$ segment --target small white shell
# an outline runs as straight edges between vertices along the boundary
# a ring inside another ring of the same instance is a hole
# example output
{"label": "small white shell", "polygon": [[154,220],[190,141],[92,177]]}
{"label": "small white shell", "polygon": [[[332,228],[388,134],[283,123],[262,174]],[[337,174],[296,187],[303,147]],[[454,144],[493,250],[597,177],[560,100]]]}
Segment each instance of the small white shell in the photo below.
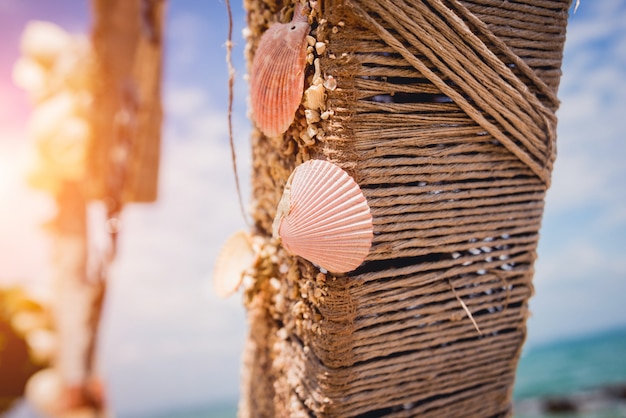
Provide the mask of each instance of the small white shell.
{"label": "small white shell", "polygon": [[229,237],[223,246],[215,262],[213,281],[215,290],[218,296],[225,298],[236,292],[242,282],[245,271],[254,263],[255,257],[255,253],[252,247],[250,235],[243,231],[239,231]]}
{"label": "small white shell", "polygon": [[356,269],[368,255],[373,237],[372,217],[365,197],[357,184],[352,177],[337,165],[321,160],[309,160],[296,168],[289,178],[279,204],[273,226],[273,236],[281,241],[282,245],[288,252],[300,256],[333,273],[344,273]]}

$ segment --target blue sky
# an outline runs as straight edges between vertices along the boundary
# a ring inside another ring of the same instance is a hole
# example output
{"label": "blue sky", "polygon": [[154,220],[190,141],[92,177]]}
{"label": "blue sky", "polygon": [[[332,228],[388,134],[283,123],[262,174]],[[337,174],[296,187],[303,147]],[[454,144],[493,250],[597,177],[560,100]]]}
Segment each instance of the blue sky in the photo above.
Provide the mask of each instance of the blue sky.
{"label": "blue sky", "polygon": [[563,63],[563,73],[559,94],[562,103],[558,113],[558,154],[551,188],[548,193],[541,235],[535,280],[536,296],[530,301],[534,317],[529,321],[529,344],[540,341],[626,323],[626,308],[622,300],[626,292],[626,183],[626,166],[623,161],[626,156],[626,34],[626,3],[619,1],[582,1],[576,14],[571,13]]}
{"label": "blue sky", "polygon": [[[227,74],[224,45],[227,31],[226,5],[220,0],[170,0],[168,9],[164,95],[166,113],[159,201],[153,204],[128,206],[124,214],[119,256],[112,275],[101,349],[103,370],[110,387],[114,407],[122,414],[237,399],[240,357],[245,336],[245,313],[238,296],[222,301],[211,292],[210,274],[218,248],[232,232],[245,227],[238,208],[227,140]],[[626,140],[626,5],[622,0],[582,1],[577,13],[570,16],[560,91],[558,150],[552,186],[548,193],[539,250],[529,324],[528,346],[556,339],[626,325],[626,243]],[[76,33],[89,31],[88,1],[0,0],[0,202],[0,283],[18,280],[35,285],[47,282],[48,243],[38,227],[54,210],[46,195],[23,188],[22,174],[32,146],[24,136],[29,107],[25,94],[11,84],[11,67],[19,55],[18,44],[22,29],[28,19],[51,20]],[[250,123],[247,119],[243,29],[244,15],[241,3],[234,1],[234,61],[237,71],[234,125],[244,196],[249,196],[250,157],[248,138]],[[19,236],[19,240],[3,241],[2,236]]]}

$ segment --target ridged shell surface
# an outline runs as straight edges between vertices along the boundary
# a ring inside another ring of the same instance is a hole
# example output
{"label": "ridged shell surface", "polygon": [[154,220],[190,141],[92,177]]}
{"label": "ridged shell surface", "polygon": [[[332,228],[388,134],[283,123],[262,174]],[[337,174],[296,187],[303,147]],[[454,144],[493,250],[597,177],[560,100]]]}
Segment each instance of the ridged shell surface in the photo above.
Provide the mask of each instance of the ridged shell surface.
{"label": "ridged shell surface", "polygon": [[306,15],[303,13],[302,6],[298,3],[295,9],[293,18],[290,23],[275,23],[263,34],[255,54],[250,74],[250,94],[252,115],[257,127],[267,136],[273,137],[283,134],[290,126],[301,101],[303,93],[307,43],[306,38],[310,30]]}
{"label": "ridged shell surface", "polygon": [[321,160],[309,160],[296,168],[289,178],[279,205],[273,227],[274,237],[279,239],[286,250],[291,253],[300,256],[317,265],[333,273],[344,273],[356,269],[368,255],[373,237],[373,229],[372,218],[368,204],[359,186],[349,174],[335,164]]}
{"label": "ridged shell surface", "polygon": [[241,230],[230,236],[223,246],[215,262],[213,282],[216,293],[221,297],[227,297],[236,292],[242,282],[244,273],[254,262],[255,258],[255,254],[251,245],[251,240],[249,235]]}

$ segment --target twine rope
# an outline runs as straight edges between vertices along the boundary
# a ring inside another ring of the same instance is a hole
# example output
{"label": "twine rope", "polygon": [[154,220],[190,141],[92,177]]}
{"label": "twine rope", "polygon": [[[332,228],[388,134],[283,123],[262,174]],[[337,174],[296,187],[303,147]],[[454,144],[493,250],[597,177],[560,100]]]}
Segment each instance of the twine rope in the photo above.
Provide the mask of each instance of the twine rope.
{"label": "twine rope", "polygon": [[[295,165],[310,158],[328,159],[348,169],[366,196],[372,214],[375,234],[366,262],[343,278],[324,273],[307,261],[278,251],[269,272],[258,273],[255,288],[247,294],[264,301],[249,303],[252,350],[244,356],[249,366],[243,415],[342,417],[370,416],[471,417],[512,416],[511,393],[528,317],[528,298],[533,294],[532,277],[545,194],[554,153],[554,128],[569,0],[320,0],[314,11],[312,36],[327,46],[319,58],[320,70],[336,79],[336,88],[326,90],[326,107],[333,115],[319,124],[325,135],[310,146],[297,140],[308,127],[301,111],[285,136],[272,142],[253,134],[254,222],[260,234],[269,232],[280,197],[276,186],[284,183]],[[248,0],[251,49],[285,2]]]}
{"label": "twine rope", "polygon": [[[555,155],[555,129],[556,119],[552,110],[542,103],[528,87],[467,25],[449,6],[450,5],[466,18],[472,14],[458,1],[427,0],[409,3],[402,1],[380,0],[365,0],[357,2],[349,0],[348,4],[357,16],[386,43],[446,95],[452,99],[462,110],[532,170],[545,184],[549,184],[552,165]],[[489,31],[487,27],[476,19],[469,18],[470,22],[474,25],[509,58],[532,81],[551,103],[558,103],[554,93],[536,76],[528,66]],[[433,70],[407,47],[407,42],[434,65]],[[396,34],[392,33],[378,22],[373,13],[379,16]]]}

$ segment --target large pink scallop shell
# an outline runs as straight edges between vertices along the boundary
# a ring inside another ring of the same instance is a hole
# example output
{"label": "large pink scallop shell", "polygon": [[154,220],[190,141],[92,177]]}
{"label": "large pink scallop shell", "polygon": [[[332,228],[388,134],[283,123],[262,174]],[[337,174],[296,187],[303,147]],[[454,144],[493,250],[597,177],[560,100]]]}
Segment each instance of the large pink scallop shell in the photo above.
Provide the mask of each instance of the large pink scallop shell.
{"label": "large pink scallop shell", "polygon": [[214,270],[213,280],[216,293],[221,297],[226,297],[236,292],[242,282],[244,273],[253,264],[256,257],[251,244],[251,239],[249,235],[241,230],[230,236],[224,244],[216,260]]}
{"label": "large pink scallop shell", "polygon": [[349,174],[335,164],[321,160],[309,160],[296,168],[289,178],[279,205],[273,227],[273,235],[281,241],[283,246],[288,252],[300,256],[333,273],[344,273],[356,269],[368,255],[373,237],[373,226],[371,213],[365,197],[357,184]]}
{"label": "large pink scallop shell", "polygon": [[303,94],[307,44],[306,37],[311,29],[299,2],[295,7],[293,19],[290,23],[275,23],[263,34],[255,54],[250,74],[250,92],[252,115],[257,127],[267,136],[271,137],[281,135],[287,130],[293,121],[296,112],[300,104]]}

